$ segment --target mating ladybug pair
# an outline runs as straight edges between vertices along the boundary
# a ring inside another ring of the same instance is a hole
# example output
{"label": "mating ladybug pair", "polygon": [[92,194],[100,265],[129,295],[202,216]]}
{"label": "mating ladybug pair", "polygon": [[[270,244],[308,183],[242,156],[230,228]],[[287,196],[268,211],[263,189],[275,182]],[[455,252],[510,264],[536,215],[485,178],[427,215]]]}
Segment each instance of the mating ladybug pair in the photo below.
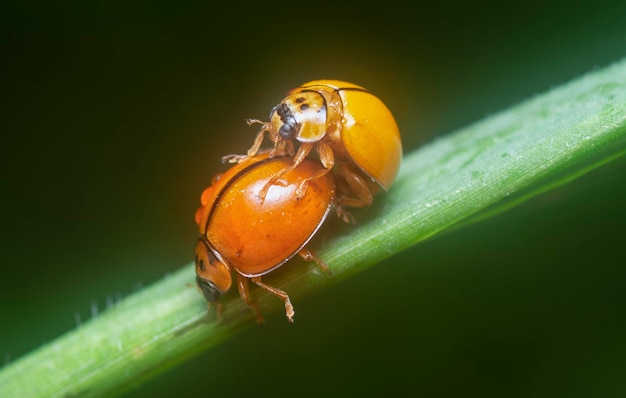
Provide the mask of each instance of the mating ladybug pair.
{"label": "mating ladybug pair", "polygon": [[[215,177],[212,185],[201,194],[201,206],[195,214],[200,234],[197,242],[195,256],[197,283],[209,303],[215,303],[233,284],[231,271],[235,271],[238,290],[243,300],[255,310],[259,322],[263,321],[259,308],[250,298],[248,280],[282,299],[288,320],[293,323],[294,310],[287,293],[262,282],[262,276],[279,267],[297,254],[327,270],[327,266],[306,247],[334,206],[339,217],[348,222],[354,221],[344,207],[362,207],[370,205],[379,187],[388,190],[398,171],[402,156],[401,140],[396,122],[383,102],[363,88],[353,84],[334,80],[319,80],[310,82],[288,92],[287,97],[271,110],[269,121],[249,120],[248,124],[261,124],[261,128],[246,155],[227,155],[222,159],[236,164],[224,173]],[[273,144],[272,149],[260,151],[266,132]]]}

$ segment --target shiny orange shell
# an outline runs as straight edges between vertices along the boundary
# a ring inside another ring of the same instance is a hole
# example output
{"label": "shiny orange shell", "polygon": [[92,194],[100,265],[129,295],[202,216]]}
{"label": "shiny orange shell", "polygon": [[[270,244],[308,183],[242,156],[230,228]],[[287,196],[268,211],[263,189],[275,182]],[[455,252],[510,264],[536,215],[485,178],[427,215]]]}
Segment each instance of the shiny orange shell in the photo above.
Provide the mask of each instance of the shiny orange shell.
{"label": "shiny orange shell", "polygon": [[201,235],[205,236],[211,249],[221,259],[243,276],[252,277],[263,275],[283,264],[304,248],[324,221],[332,205],[335,193],[334,180],[331,174],[310,181],[302,197],[297,198],[296,190],[305,179],[323,168],[319,162],[311,159],[306,159],[294,170],[280,178],[275,184],[271,185],[263,202],[259,197],[259,192],[271,177],[282,169],[291,165],[293,160],[289,157],[269,158],[263,154],[238,164],[222,175],[202,195],[202,206],[196,214],[196,220],[199,224]]}

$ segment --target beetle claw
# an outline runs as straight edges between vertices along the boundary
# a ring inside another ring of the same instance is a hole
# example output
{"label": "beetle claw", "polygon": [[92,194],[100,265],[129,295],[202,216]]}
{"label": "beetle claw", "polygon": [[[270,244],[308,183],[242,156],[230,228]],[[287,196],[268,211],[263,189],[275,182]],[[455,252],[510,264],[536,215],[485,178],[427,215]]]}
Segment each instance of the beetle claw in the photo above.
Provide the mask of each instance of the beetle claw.
{"label": "beetle claw", "polygon": [[336,204],[335,209],[338,217],[342,219],[344,222],[349,224],[356,225],[356,220],[353,215],[349,212],[343,209],[344,208]]}
{"label": "beetle claw", "polygon": [[297,188],[296,193],[296,199],[299,200],[305,195],[308,184],[308,180],[306,180]]}
{"label": "beetle claw", "polygon": [[290,323],[294,323],[294,319],[293,318],[295,314],[294,308],[288,296],[285,299],[285,309],[286,317]]}
{"label": "beetle claw", "polygon": [[249,126],[255,124],[260,124],[265,125],[269,123],[261,120],[257,119],[250,118],[245,120],[246,122]]}
{"label": "beetle claw", "polygon": [[262,187],[258,194],[258,198],[259,198],[261,204],[263,204],[267,195],[270,185],[269,183]]}
{"label": "beetle claw", "polygon": [[222,157],[222,163],[240,163],[250,158],[246,155],[230,154]]}

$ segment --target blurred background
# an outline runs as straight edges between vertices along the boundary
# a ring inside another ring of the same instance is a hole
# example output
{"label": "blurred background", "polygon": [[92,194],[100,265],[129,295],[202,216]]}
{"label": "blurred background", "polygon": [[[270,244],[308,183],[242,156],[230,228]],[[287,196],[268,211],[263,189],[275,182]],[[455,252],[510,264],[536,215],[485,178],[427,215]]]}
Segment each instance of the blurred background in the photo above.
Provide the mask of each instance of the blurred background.
{"label": "blurred background", "polygon": [[[599,67],[603,67],[626,56],[626,1],[510,2],[478,1],[434,4],[309,2],[298,5],[267,2],[251,5],[182,0],[175,2],[3,2],[0,9],[2,65],[1,149],[0,354],[5,364],[74,328],[113,302],[191,262],[196,233],[193,217],[201,192],[223,168],[220,156],[247,150],[257,129],[245,126],[244,118],[264,118],[289,88],[316,78],[344,79],[367,87],[387,103],[401,127],[406,154],[428,142]],[[442,395],[524,396],[616,396],[626,394],[626,296],[625,241],[626,162],[621,160],[491,220],[425,242],[345,282],[298,302],[298,321],[290,326],[279,313],[269,318],[265,328],[252,328],[143,386],[128,396],[217,395],[368,395],[407,392]]]}

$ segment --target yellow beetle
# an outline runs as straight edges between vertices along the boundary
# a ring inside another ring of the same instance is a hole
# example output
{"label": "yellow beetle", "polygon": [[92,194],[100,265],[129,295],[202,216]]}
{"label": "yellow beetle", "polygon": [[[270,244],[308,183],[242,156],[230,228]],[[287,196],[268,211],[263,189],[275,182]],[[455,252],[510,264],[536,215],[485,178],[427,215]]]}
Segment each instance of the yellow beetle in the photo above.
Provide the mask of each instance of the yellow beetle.
{"label": "yellow beetle", "polygon": [[[223,161],[240,162],[253,156],[260,150],[266,131],[274,145],[270,156],[288,153],[293,157],[293,163],[276,173],[259,193],[264,198],[270,186],[287,173],[295,169],[311,152],[315,151],[324,168],[303,181],[297,192],[302,197],[309,181],[321,177],[332,169],[336,171],[338,192],[336,208],[339,215],[346,221],[351,221],[351,217],[340,206],[363,207],[372,203],[373,195],[379,188],[389,189],[397,174],[402,158],[402,147],[400,133],[394,117],[383,102],[364,88],[354,84],[336,80],[316,80],[304,84],[288,92],[287,96],[271,110],[269,122],[253,119],[248,120],[248,124],[261,124],[261,128],[246,155],[225,155]],[[294,140],[301,144],[296,152],[294,146]]]}

